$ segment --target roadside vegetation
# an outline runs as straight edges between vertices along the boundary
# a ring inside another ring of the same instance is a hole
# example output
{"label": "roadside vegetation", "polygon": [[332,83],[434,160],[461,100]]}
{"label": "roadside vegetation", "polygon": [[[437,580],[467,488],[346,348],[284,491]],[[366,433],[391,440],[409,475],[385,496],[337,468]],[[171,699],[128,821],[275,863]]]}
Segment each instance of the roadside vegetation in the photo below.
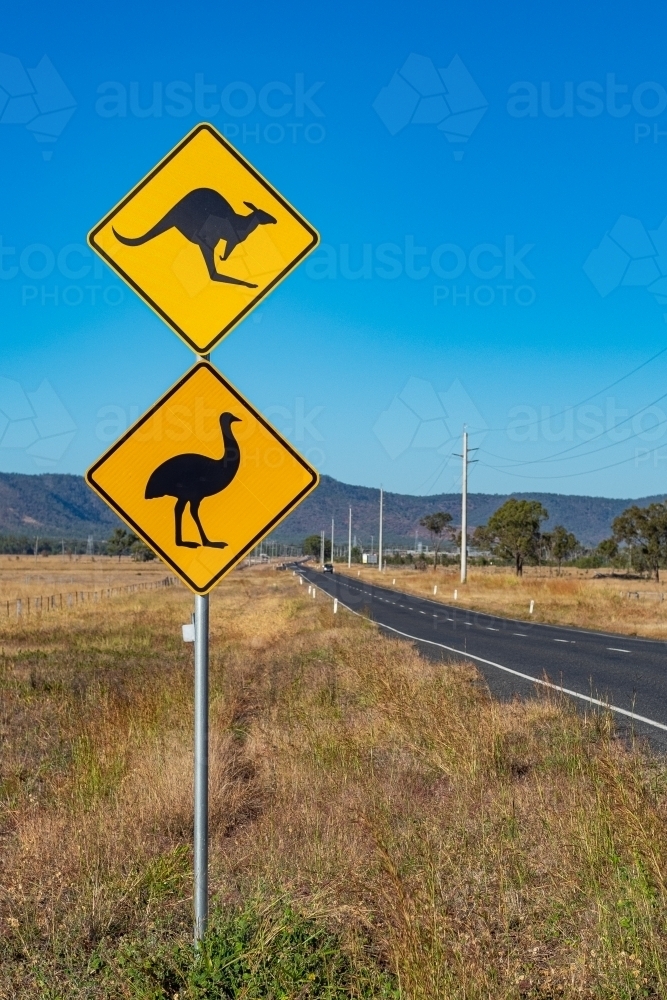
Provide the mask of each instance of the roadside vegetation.
{"label": "roadside vegetation", "polygon": [[0,624],[7,615],[7,602],[9,602],[9,616],[16,617],[16,599],[23,601],[23,614],[28,613],[28,598],[33,605],[34,598],[42,597],[44,606],[48,595],[62,596],[66,603],[65,595],[77,591],[105,593],[110,589],[122,588],[130,584],[137,584],[164,579],[168,572],[164,564],[157,560],[144,561],[133,559],[131,555],[118,556],[61,554],[13,555],[0,554]]}
{"label": "roadside vegetation", "polygon": [[0,991],[2,1000],[218,998],[404,998],[408,1000],[516,1000],[561,997],[633,1000],[667,993],[667,769],[627,738],[619,739],[607,714],[576,714],[568,703],[538,693],[533,700],[501,704],[490,699],[471,664],[432,662],[405,644],[384,637],[366,620],[333,609],[320,593],[314,600],[290,573],[261,567],[236,572],[212,595],[211,824],[212,927],[199,959],[191,949],[192,727],[192,647],[181,642],[180,624],[188,620],[192,598],[181,588],[119,598],[113,602],[0,623]]}
{"label": "roadside vegetation", "polygon": [[[536,566],[556,567],[559,575],[564,565],[585,569],[606,569],[620,572],[628,576],[648,576],[659,582],[659,570],[667,567],[667,502],[649,504],[645,509],[633,504],[612,521],[612,534],[594,547],[584,546],[564,525],[557,525],[547,531],[542,528],[549,515],[547,510],[539,501],[510,498],[493,513],[486,524],[479,525],[467,535],[471,564],[513,566],[517,576],[521,576],[525,567]],[[430,551],[392,551],[390,546],[385,548],[384,557],[388,564],[411,565],[421,568],[451,565],[458,561],[461,542],[461,530],[455,526],[452,515],[442,511],[423,516],[418,523],[428,531],[432,545]],[[319,548],[309,544],[319,536],[312,536],[304,542],[303,553],[319,555]],[[362,562],[361,549],[352,552],[354,562]]]}
{"label": "roadside vegetation", "polygon": [[123,528],[116,528],[106,540],[92,539],[53,538],[27,535],[0,534],[0,555],[33,555],[34,557],[55,555],[79,557],[84,554],[113,555],[130,555],[135,561],[149,561],[155,558],[153,552],[133,533]]}
{"label": "roadside vegetation", "polygon": [[[510,617],[663,639],[667,639],[667,606],[660,585],[660,570],[667,566],[667,502],[650,504],[645,508],[633,506],[614,519],[612,536],[602,541],[593,551],[586,551],[566,528],[559,524],[547,532],[542,529],[549,512],[537,501],[510,498],[490,516],[487,524],[475,528],[469,540],[468,580],[464,585],[459,582],[460,555],[456,552],[439,551],[443,541],[461,546],[461,536],[450,515],[442,511],[424,517],[419,523],[429,531],[433,545],[432,553],[384,550],[383,584],[391,577],[393,586],[447,603],[458,603],[464,608]],[[353,552],[354,575],[378,583],[377,565],[359,565],[362,554]],[[338,568],[346,573],[344,561]]]}

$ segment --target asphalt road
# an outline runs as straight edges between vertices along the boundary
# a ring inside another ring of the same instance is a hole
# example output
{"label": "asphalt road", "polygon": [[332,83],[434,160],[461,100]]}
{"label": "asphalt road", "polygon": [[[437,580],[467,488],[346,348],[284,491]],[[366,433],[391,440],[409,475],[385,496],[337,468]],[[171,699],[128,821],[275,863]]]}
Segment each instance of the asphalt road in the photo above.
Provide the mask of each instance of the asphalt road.
{"label": "asphalt road", "polygon": [[376,586],[339,574],[329,574],[301,567],[300,575],[352,611],[366,615],[389,633],[417,643],[426,655],[444,661],[471,659],[484,677],[492,694],[500,698],[533,694],[536,686],[553,685],[577,700],[581,707],[605,705],[614,711],[620,728],[648,738],[655,749],[667,752],[667,643],[609,633],[496,617],[404,593],[393,587]]}

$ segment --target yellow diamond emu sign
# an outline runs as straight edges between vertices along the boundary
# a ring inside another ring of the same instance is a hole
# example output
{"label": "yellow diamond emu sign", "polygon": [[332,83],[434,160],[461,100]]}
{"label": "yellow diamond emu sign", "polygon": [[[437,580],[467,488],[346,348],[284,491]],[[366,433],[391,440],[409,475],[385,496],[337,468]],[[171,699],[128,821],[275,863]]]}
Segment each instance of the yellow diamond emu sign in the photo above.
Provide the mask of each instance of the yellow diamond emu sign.
{"label": "yellow diamond emu sign", "polygon": [[318,234],[299,214],[210,124],[198,124],[89,234],[89,243],[105,260],[197,354],[206,354],[319,243]]}
{"label": "yellow diamond emu sign", "polygon": [[87,482],[190,588],[201,595],[209,592],[242,558],[318,485],[318,474],[211,364],[200,360],[85,473]]}

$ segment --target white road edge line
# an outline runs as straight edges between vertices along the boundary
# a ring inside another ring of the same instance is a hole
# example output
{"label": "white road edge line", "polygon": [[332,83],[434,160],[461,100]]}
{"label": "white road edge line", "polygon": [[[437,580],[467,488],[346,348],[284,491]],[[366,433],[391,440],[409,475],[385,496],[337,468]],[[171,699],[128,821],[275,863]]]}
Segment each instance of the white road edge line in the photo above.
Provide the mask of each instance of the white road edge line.
{"label": "white road edge line", "polygon": [[[667,732],[667,726],[656,721],[602,701],[582,694],[544,680],[536,678],[500,664],[461,650],[430,640],[410,635],[382,623],[367,619],[373,624],[409,639],[439,647],[458,654],[465,658],[489,665],[532,683],[548,688],[608,710]],[[338,597],[338,604],[358,617],[365,617],[347,606]],[[326,591],[321,591],[333,600],[333,596]],[[315,583],[316,589],[322,589]]]}
{"label": "white road edge line", "polygon": [[631,653],[631,651],[629,650],[624,649],[616,647],[607,647],[607,649],[613,651],[617,651],[627,653]]}

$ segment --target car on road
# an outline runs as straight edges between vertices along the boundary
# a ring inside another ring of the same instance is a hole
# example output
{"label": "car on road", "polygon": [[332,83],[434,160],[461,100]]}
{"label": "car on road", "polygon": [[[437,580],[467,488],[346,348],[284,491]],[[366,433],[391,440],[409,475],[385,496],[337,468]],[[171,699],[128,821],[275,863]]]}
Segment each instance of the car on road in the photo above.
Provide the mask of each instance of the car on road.
{"label": "car on road", "polygon": [[323,568],[323,572],[326,573],[333,573],[334,571],[334,567],[332,563],[325,563]]}

